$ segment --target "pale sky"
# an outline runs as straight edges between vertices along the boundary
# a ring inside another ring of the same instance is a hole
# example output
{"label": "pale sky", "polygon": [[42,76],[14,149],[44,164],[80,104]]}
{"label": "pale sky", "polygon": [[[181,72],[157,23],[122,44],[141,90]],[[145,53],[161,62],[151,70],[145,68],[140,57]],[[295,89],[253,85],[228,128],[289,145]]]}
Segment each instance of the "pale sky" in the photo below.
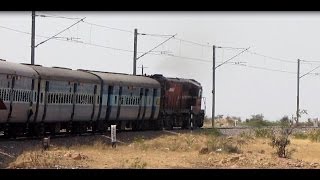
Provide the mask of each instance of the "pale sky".
{"label": "pale sky", "polygon": [[[136,27],[140,33],[170,35],[177,34],[176,38],[187,40],[199,43],[227,47],[238,47],[245,48],[250,47],[249,52],[245,52],[232,60],[234,62],[246,62],[244,66],[226,64],[216,69],[216,115],[220,114],[234,116],[239,116],[243,119],[262,113],[269,120],[277,120],[285,115],[292,116],[296,110],[296,82],[297,58],[316,62],[301,64],[301,75],[320,65],[320,13],[294,12],[287,13],[261,12],[35,12],[39,14],[79,18],[87,17],[84,21],[127,31],[122,31],[100,27],[81,22],[58,36],[68,38],[79,38],[82,43],[52,39],[36,47],[35,63],[45,66],[57,66],[75,69],[87,69],[131,74],[133,61],[133,32]],[[172,55],[200,59],[200,60],[173,57],[165,54],[159,55],[148,54],[138,60],[137,67],[143,65],[147,68],[143,71],[148,74],[163,74],[164,76],[194,79],[200,82],[203,87],[203,95],[206,99],[206,115],[211,117],[212,99],[212,47],[199,46],[172,38],[154,51],[168,51]],[[31,35],[13,31],[4,28],[9,28],[25,32],[31,32],[31,12],[0,12],[0,58],[11,62],[22,63],[30,63],[30,53]],[[320,117],[320,99],[318,99],[320,90],[320,76],[313,74],[301,78],[300,84],[300,108],[308,111],[309,115],[303,115],[303,119]],[[51,37],[79,20],[72,19],[45,17],[37,17],[36,18],[36,35]],[[146,52],[164,41],[167,37],[138,35],[138,52]],[[243,50],[216,49],[216,63],[225,61]],[[129,50],[129,52],[83,44],[88,43],[119,49]],[[254,55],[250,51],[264,55],[279,58],[285,62],[265,57]],[[290,73],[270,71],[254,68],[258,67],[287,71]],[[36,37],[36,45],[47,38]],[[312,72],[320,74],[320,68]],[[137,73],[141,74],[141,69],[137,68]]]}

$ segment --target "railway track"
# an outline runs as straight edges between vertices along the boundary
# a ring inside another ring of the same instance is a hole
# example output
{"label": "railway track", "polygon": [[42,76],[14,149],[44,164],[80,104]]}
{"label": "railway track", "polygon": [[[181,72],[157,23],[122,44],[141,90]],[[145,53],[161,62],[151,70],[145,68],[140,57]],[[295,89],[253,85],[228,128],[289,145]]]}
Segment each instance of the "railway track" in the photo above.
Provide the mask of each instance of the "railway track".
{"label": "railway track", "polygon": [[[57,133],[53,136],[47,133],[45,137],[49,137],[52,139],[64,138],[71,137],[81,137],[92,136],[96,136],[96,135],[105,137],[110,139],[110,130],[107,131],[103,133],[96,133],[88,132],[80,134],[73,134],[67,133],[64,131],[59,132],[61,133]],[[140,133],[146,132],[150,133],[151,132],[159,132],[177,135],[181,133],[198,132],[198,131],[214,129],[210,127],[205,127],[207,128],[200,128],[192,130],[186,129],[175,128],[172,130],[150,131],[151,130],[145,131],[133,131],[129,130],[121,131],[117,131],[117,134],[132,133],[142,132]],[[236,135],[242,133],[240,132],[253,131],[258,128],[252,127],[217,127],[219,128],[215,128],[220,131],[222,134],[227,135]],[[4,131],[0,132],[0,141],[14,141],[35,140],[40,140],[44,138],[42,137],[34,137],[22,136],[14,138],[6,138],[3,132]],[[320,127],[297,127],[294,131],[302,132],[310,130],[319,129],[320,129]],[[273,126],[271,127],[264,127],[262,128],[271,129],[279,129],[282,127],[278,126]]]}

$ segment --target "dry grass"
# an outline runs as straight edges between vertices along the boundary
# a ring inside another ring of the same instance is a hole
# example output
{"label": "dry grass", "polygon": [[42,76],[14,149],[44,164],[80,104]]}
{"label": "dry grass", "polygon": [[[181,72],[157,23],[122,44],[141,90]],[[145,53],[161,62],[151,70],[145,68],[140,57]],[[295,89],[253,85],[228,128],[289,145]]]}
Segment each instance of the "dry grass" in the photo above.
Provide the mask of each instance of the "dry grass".
{"label": "dry grass", "polygon": [[[313,167],[306,162],[320,163],[320,143],[312,142],[308,140],[299,140],[293,139],[290,148],[295,150],[291,159],[278,158],[275,154],[275,150],[269,145],[270,139],[264,138],[257,138],[249,134],[243,134],[240,136],[229,137],[217,136],[210,132],[204,133],[195,133],[171,135],[162,135],[149,140],[143,136],[137,136],[127,144],[117,144],[117,148],[112,148],[107,140],[99,140],[91,141],[85,145],[80,145],[80,143],[75,143],[69,146],[60,146],[56,145],[52,147],[47,151],[27,151],[21,154],[15,161],[10,164],[10,168],[140,168],[138,169],[147,168],[296,168],[301,168],[320,167],[315,165]],[[234,148],[234,150],[228,150],[228,146]],[[222,148],[222,151],[217,150]],[[202,151],[206,153],[199,153]]]}

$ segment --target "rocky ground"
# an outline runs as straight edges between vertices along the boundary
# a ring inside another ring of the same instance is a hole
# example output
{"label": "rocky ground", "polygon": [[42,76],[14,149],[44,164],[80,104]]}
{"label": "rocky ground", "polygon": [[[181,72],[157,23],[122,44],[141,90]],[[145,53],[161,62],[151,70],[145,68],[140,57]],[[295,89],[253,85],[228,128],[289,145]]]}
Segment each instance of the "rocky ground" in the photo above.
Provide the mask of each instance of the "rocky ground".
{"label": "rocky ground", "polygon": [[[275,155],[275,151],[269,144],[271,140],[263,138],[257,138],[249,135],[251,130],[227,130],[225,129],[220,131],[225,134],[218,138],[212,135],[211,131],[196,130],[192,131],[188,130],[164,131],[128,132],[122,132],[117,134],[118,143],[116,148],[112,148],[108,135],[83,136],[79,136],[51,139],[51,144],[48,150],[42,150],[41,139],[33,140],[0,140],[0,167],[3,168],[109,168],[282,168],[320,168],[320,143],[311,142],[308,140],[301,140],[293,139],[290,146],[291,158],[279,158]],[[225,150],[226,144],[231,146],[230,152]],[[246,132],[247,136],[239,136]]]}

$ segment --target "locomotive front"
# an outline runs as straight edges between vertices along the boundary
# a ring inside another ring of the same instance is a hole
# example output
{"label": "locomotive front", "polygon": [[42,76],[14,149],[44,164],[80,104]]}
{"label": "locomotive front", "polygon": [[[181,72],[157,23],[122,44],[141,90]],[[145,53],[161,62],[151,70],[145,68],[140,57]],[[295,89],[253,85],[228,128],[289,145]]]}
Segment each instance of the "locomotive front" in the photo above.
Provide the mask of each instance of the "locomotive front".
{"label": "locomotive front", "polygon": [[163,120],[164,127],[168,129],[172,129],[174,127],[190,128],[195,127],[202,127],[204,118],[204,110],[201,110],[202,88],[200,83],[192,79],[171,78],[167,78],[161,75],[153,75],[152,78],[156,79],[161,85],[161,94],[160,113],[159,117]]}

